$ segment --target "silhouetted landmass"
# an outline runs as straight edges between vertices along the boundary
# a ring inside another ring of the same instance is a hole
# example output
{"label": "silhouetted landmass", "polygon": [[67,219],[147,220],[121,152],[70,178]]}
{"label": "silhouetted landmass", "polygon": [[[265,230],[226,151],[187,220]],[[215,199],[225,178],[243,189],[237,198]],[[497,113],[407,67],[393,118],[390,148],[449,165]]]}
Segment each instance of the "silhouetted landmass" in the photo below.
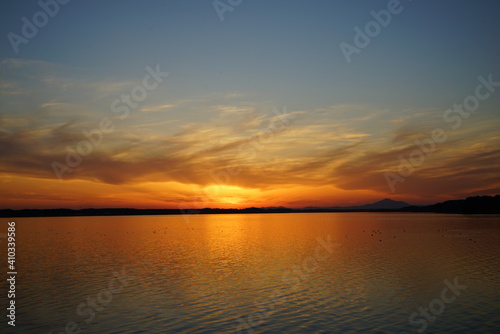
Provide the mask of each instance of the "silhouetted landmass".
{"label": "silhouetted landmass", "polygon": [[473,214],[500,214],[500,195],[494,196],[483,196],[469,197],[463,200],[452,200],[426,206],[409,206],[406,202],[394,201],[389,199],[385,199],[374,203],[360,206],[342,207],[308,207],[297,209],[282,207],[253,207],[241,209],[222,209],[218,208],[188,209],[184,210],[178,209],[145,209],[123,208],[107,208],[95,209],[91,208],[78,210],[68,209],[26,209],[20,210],[4,209],[0,210],[0,217],[47,217],[70,216],[119,216],[142,215],[169,215],[192,214],[241,214],[264,213],[303,213],[326,212],[423,212],[446,213]]}
{"label": "silhouetted landmass", "polygon": [[307,207],[299,210],[313,212],[350,212],[354,211],[363,212],[393,210],[397,210],[411,205],[407,203],[400,201],[395,201],[387,198],[380,201],[373,203],[359,206],[341,207]]}
{"label": "silhouetted landmass", "polygon": [[221,214],[254,213],[284,213],[293,212],[293,209],[283,208],[260,208],[250,207],[252,208],[238,209],[223,209],[215,208],[193,209],[179,210],[181,209],[145,209],[123,208],[102,208],[94,209],[94,208],[75,210],[71,209],[24,209],[20,210],[4,209],[0,210],[0,217],[33,217],[86,216],[120,216],[143,215],[170,215],[193,214]]}
{"label": "silhouetted landmass", "polygon": [[500,194],[495,196],[483,196],[469,197],[463,200],[451,200],[427,206],[420,206],[422,207],[412,206],[403,208],[399,211],[408,212],[423,212],[446,213],[473,214],[500,214]]}

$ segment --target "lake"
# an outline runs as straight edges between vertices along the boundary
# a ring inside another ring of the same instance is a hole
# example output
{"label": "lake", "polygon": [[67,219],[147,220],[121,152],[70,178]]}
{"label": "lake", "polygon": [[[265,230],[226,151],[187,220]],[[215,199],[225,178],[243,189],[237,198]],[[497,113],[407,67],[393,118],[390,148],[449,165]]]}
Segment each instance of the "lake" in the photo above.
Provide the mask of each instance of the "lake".
{"label": "lake", "polygon": [[[292,213],[288,214],[257,214],[28,218],[2,219],[2,234],[7,230],[7,221],[16,221],[17,262],[16,299],[16,328],[7,328],[6,333],[221,333],[500,333],[500,215],[478,215],[375,213]],[[2,307],[5,311],[6,280],[1,281]],[[0,239],[6,258],[5,239]],[[2,261],[2,272],[7,272],[6,263]]]}

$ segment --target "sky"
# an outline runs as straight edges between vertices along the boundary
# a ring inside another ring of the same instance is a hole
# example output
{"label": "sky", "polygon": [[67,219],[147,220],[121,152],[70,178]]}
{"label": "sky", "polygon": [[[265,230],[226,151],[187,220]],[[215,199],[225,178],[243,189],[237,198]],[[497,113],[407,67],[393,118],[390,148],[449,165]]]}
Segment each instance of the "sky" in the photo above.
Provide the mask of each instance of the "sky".
{"label": "sky", "polygon": [[101,207],[172,208],[231,208],[279,206],[292,207],[358,205],[389,198],[415,204],[429,204],[445,200],[500,193],[500,85],[499,2],[495,0],[473,1],[429,1],[229,0],[211,1],[197,0],[23,1],[7,0],[0,2],[0,208],[76,208]]}

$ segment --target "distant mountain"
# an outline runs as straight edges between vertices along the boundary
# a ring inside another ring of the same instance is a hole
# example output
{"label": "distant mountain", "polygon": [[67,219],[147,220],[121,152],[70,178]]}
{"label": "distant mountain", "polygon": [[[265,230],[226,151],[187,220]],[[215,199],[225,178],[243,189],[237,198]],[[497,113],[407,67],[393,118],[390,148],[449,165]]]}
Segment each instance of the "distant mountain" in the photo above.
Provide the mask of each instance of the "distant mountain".
{"label": "distant mountain", "polygon": [[45,217],[68,216],[95,216],[140,215],[168,215],[191,214],[234,214],[273,213],[312,212],[422,212],[450,213],[469,214],[500,214],[500,195],[493,196],[483,196],[469,197],[463,200],[453,200],[426,206],[410,206],[408,203],[386,199],[373,203],[359,206],[343,207],[308,207],[300,209],[295,209],[283,207],[253,207],[241,209],[225,209],[215,208],[193,209],[144,209],[124,208],[82,209],[78,210],[66,209],[26,209],[22,210],[0,209],[0,217]]}
{"label": "distant mountain", "polygon": [[387,198],[380,201],[370,204],[368,204],[356,207],[356,208],[364,210],[371,210],[376,209],[374,210],[385,209],[401,209],[401,208],[410,206],[411,205],[407,203],[402,201],[396,201]]}
{"label": "distant mountain", "polygon": [[407,203],[400,201],[395,201],[391,199],[386,198],[377,202],[358,206],[336,207],[325,207],[321,208],[315,207],[307,207],[302,210],[309,211],[360,211],[383,210],[397,210],[411,205]]}

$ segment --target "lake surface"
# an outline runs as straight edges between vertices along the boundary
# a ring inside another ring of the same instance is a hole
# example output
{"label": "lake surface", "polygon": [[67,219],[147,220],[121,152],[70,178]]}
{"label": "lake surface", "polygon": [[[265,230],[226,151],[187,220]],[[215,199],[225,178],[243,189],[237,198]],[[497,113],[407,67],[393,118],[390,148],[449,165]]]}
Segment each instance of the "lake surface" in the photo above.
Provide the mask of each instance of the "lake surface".
{"label": "lake surface", "polygon": [[[304,214],[277,214],[93,217],[28,218],[2,219],[1,233],[6,233],[7,221],[17,222],[17,250],[16,329],[8,328],[2,319],[3,333],[97,333],[331,333],[500,333],[500,215],[469,216],[437,214],[361,213],[308,213]],[[6,307],[6,282],[0,283],[2,310]],[[6,256],[5,239],[1,239],[2,254]],[[8,272],[4,260],[0,270]]]}

